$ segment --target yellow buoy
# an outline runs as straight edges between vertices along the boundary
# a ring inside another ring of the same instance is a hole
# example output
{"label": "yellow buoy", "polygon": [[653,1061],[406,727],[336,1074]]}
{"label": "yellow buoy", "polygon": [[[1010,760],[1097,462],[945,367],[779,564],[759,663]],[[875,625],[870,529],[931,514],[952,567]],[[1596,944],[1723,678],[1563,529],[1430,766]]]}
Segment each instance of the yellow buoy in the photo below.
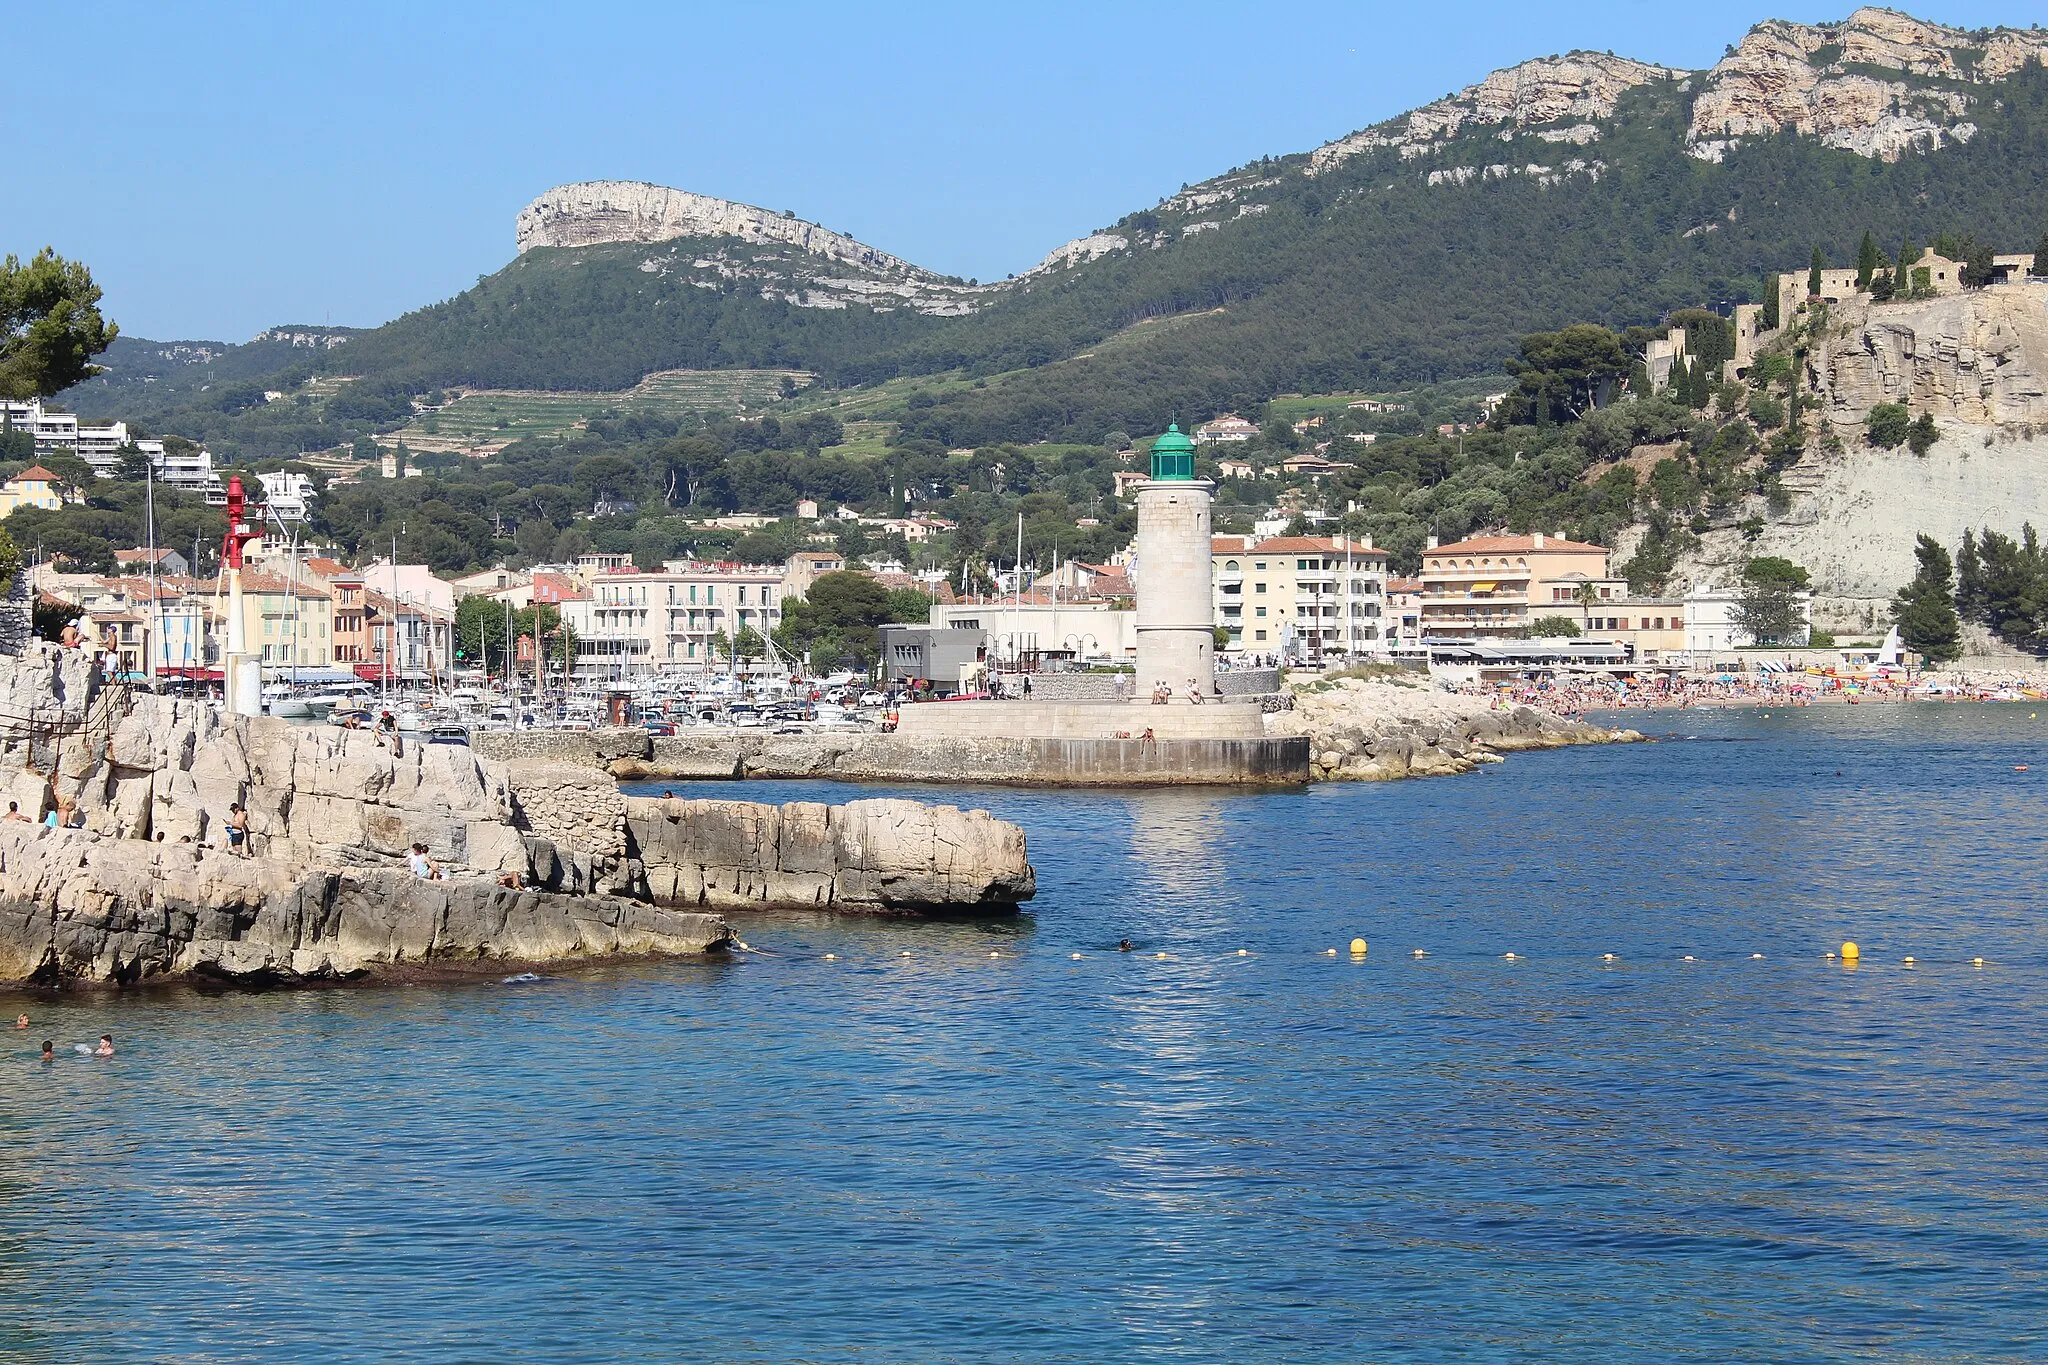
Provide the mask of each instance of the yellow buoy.
{"label": "yellow buoy", "polygon": [[909,957],[913,954],[908,950],[903,950],[900,954],[901,957]]}
{"label": "yellow buoy", "polygon": [[1916,959],[1912,956],[1908,956],[1903,959],[1904,965],[1909,966],[1914,966],[1916,963]]}
{"label": "yellow buoy", "polygon": [[1973,965],[1979,967],[1983,966],[1985,960],[1981,957],[1977,957],[1973,959]]}
{"label": "yellow buoy", "polygon": [[1241,948],[1237,950],[1237,956],[1244,956],[1248,955],[1248,950]]}
{"label": "yellow buoy", "polygon": [[825,956],[825,960],[830,961],[836,960],[836,954],[828,953]]}
{"label": "yellow buoy", "polygon": [[991,951],[987,956],[992,959],[1001,957],[999,951]]}
{"label": "yellow buoy", "polygon": [[1840,956],[1846,961],[1854,961],[1860,959],[1860,948],[1854,941],[1845,941],[1840,947]]}
{"label": "yellow buoy", "polygon": [[1754,953],[1750,956],[1752,960],[1764,960],[1765,955],[1760,953]]}
{"label": "yellow buoy", "polygon": [[1511,961],[1516,960],[1517,955],[1513,952],[1508,952],[1504,954],[1504,960]]}
{"label": "yellow buoy", "polygon": [[1326,950],[1326,955],[1333,956],[1337,955],[1338,950],[1333,947]]}
{"label": "yellow buoy", "polygon": [[1155,959],[1165,959],[1168,955],[1163,952],[1157,952],[1155,955]]}
{"label": "yellow buoy", "polygon": [[1072,960],[1082,960],[1083,955],[1077,952],[1071,954]]}
{"label": "yellow buoy", "polygon": [[1694,955],[1685,955],[1682,960],[1688,962],[1693,962],[1697,960]]}
{"label": "yellow buoy", "polygon": [[1350,952],[1354,955],[1365,955],[1368,951],[1367,941],[1362,938],[1354,938],[1350,944]]}
{"label": "yellow buoy", "polygon": [[1420,959],[1427,956],[1426,951],[1419,948],[1411,951],[1414,958]]}

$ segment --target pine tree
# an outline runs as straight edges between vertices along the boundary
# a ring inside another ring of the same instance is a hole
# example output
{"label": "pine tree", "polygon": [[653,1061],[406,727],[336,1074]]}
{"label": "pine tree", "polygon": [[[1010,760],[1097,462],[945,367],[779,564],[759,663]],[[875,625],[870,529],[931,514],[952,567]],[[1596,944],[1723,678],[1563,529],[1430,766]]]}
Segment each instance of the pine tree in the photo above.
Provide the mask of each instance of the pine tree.
{"label": "pine tree", "polygon": [[1974,533],[1966,527],[1956,559],[1956,601],[1960,615],[1966,620],[1981,621],[1983,608],[1983,587],[1981,567]]}
{"label": "pine tree", "polygon": [[1931,662],[1946,662],[1961,656],[1960,625],[1951,586],[1952,568],[1948,551],[1932,538],[1924,534],[1917,536],[1915,554],[1918,567],[1914,579],[1899,591],[1893,606],[1893,616],[1903,642]]}
{"label": "pine tree", "polygon": [[1825,267],[1825,261],[1821,250],[1817,245],[1813,248],[1808,277],[1808,297],[1818,297],[1822,290],[1822,273]]}
{"label": "pine tree", "polygon": [[1882,264],[1882,254],[1872,233],[1866,230],[1858,250],[1856,287],[1860,291],[1868,291],[1873,277]]}

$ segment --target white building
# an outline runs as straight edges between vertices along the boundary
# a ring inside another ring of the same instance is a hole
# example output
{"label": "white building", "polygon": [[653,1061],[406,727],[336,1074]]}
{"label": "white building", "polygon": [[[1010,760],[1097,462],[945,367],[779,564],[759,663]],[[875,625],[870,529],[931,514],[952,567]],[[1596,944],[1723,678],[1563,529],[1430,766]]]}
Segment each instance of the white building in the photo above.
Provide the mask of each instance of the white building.
{"label": "white building", "polygon": [[259,474],[258,478],[262,487],[264,503],[280,520],[288,524],[304,522],[309,517],[311,500],[316,496],[312,478],[302,473],[276,472]]}
{"label": "white building", "polygon": [[[1756,641],[1736,623],[1735,613],[1741,594],[1735,589],[1720,589],[1705,583],[1689,592],[1684,600],[1686,650],[1695,653],[1714,653],[1755,646]],[[1811,633],[1811,592],[1802,591],[1794,595],[1801,635]]]}
{"label": "white building", "polygon": [[988,639],[987,659],[1006,665],[1033,657],[1069,657],[1084,662],[1130,663],[1136,656],[1138,614],[1132,609],[1115,609],[1106,601],[1050,601],[1042,590],[1019,601],[997,598],[959,604],[935,604],[930,608],[929,625],[984,631]]}
{"label": "white building", "polygon": [[779,623],[785,593],[782,567],[672,561],[657,574],[624,570],[592,576],[587,598],[565,602],[562,608],[577,639],[576,673],[583,678],[610,679],[657,671],[708,673],[725,670],[730,643],[748,629],[767,640]]}
{"label": "white building", "polygon": [[203,496],[212,505],[225,505],[225,493],[208,452],[196,447],[167,454],[163,440],[133,439],[125,422],[82,423],[75,413],[45,408],[40,400],[0,400],[0,426],[34,434],[37,458],[67,454],[87,461],[98,478],[115,478],[124,449],[132,445],[148,459],[161,483]]}
{"label": "white building", "polygon": [[1246,442],[1259,435],[1259,428],[1236,414],[1226,413],[1196,427],[1192,437],[1194,444],[1227,443]]}
{"label": "white building", "polygon": [[453,615],[457,594],[452,584],[435,576],[427,565],[392,565],[389,559],[379,559],[360,571],[366,591],[378,593],[397,602],[423,605],[440,614]]}

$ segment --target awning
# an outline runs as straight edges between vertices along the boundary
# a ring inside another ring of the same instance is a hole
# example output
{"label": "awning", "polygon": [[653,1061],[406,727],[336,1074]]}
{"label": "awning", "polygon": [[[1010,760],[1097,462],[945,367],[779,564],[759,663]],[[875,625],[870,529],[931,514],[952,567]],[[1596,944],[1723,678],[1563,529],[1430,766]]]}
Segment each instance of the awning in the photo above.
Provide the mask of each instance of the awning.
{"label": "awning", "polygon": [[1489,581],[1487,582],[1480,582],[1472,584],[1469,589],[1470,592],[1491,592],[1495,590],[1497,586],[1496,582]]}

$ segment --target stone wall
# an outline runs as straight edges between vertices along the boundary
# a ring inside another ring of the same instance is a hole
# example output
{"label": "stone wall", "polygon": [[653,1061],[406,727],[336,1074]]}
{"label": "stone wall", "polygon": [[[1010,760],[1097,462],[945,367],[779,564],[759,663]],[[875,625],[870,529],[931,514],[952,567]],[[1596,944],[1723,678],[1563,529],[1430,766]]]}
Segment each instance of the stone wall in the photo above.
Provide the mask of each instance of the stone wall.
{"label": "stone wall", "polygon": [[1217,691],[1225,697],[1253,697],[1279,693],[1283,684],[1279,668],[1237,668],[1218,672],[1215,679]]}

